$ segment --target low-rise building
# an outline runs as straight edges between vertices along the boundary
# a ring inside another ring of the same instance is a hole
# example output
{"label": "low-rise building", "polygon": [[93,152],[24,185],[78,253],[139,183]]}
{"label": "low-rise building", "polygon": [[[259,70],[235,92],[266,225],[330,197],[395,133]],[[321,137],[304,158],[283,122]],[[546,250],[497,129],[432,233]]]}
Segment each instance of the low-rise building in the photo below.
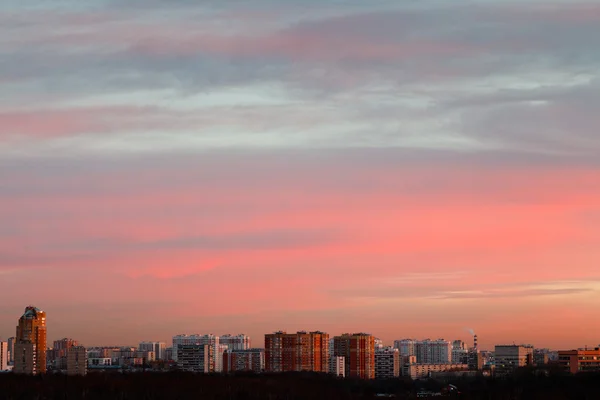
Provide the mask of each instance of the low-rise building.
{"label": "low-rise building", "polygon": [[584,349],[564,351],[558,351],[559,365],[566,371],[574,374],[579,372],[600,371],[600,348],[596,348],[592,349]]}
{"label": "low-rise building", "polygon": [[405,364],[402,369],[403,376],[409,376],[412,380],[426,378],[430,376],[435,373],[446,372],[455,372],[459,371],[464,372],[468,372],[469,368],[468,364]]}
{"label": "low-rise building", "polygon": [[509,374],[519,368],[533,365],[533,346],[527,345],[495,345],[495,375],[504,375]]}

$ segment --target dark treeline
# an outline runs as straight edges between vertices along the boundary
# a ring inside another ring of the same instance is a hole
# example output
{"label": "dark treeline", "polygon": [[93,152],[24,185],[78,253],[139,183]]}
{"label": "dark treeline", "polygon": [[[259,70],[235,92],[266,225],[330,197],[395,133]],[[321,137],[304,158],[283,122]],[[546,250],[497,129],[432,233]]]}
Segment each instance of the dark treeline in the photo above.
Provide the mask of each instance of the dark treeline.
{"label": "dark treeline", "polygon": [[[330,400],[345,399],[377,399],[377,394],[390,394],[399,399],[415,399],[418,392],[425,390],[441,392],[446,384],[432,380],[414,381],[399,379],[364,381],[348,379],[339,379],[326,375],[306,373],[272,374],[253,375],[249,374],[229,375],[199,375],[177,372],[164,373],[91,373],[84,377],[69,377],[58,374],[50,374],[43,376],[22,376],[11,374],[0,374],[0,400],[80,400],[156,400],[160,399],[179,400],[196,399],[217,400],[241,400],[266,399],[271,400],[324,399]],[[600,374],[581,374],[574,376],[559,374],[540,374],[533,371],[523,371],[511,377],[503,379],[480,378],[472,379],[453,379],[449,382],[458,387],[462,394],[448,397],[469,400],[559,400],[565,399],[592,400],[600,399]]]}

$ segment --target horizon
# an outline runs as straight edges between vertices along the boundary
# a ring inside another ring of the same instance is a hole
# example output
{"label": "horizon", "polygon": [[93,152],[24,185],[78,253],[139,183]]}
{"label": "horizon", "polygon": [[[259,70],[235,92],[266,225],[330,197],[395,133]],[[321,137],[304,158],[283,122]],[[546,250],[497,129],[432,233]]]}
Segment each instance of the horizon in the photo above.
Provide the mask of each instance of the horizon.
{"label": "horizon", "polygon": [[0,8],[0,183],[0,337],[11,337],[24,307],[31,302],[48,312],[48,338],[72,337],[85,345],[140,342],[187,332],[246,333],[260,344],[271,330],[367,331],[387,342],[404,337],[461,339],[470,344],[467,328],[475,330],[484,349],[503,342],[530,343],[540,348],[573,349],[600,344],[600,295],[600,52],[596,51],[600,28],[600,4],[582,0],[468,0],[415,2],[343,0],[230,1],[90,0],[82,3],[8,0]]}

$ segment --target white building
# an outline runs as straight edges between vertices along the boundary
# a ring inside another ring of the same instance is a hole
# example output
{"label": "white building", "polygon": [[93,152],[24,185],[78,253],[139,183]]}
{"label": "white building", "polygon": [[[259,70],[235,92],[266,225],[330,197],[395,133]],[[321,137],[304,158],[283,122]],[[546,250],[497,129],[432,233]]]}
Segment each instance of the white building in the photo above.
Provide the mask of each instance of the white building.
{"label": "white building", "polygon": [[333,356],[333,354],[330,358],[329,367],[329,373],[336,376],[341,377],[345,377],[345,357],[343,356]]}
{"label": "white building", "polygon": [[175,361],[178,361],[178,353],[179,355],[178,347],[184,345],[207,345],[211,347],[210,368],[211,372],[222,372],[222,364],[223,352],[228,348],[220,347],[220,337],[211,334],[203,335],[199,335],[179,335],[173,337],[173,357]]}
{"label": "white building", "polygon": [[154,356],[156,360],[165,360],[166,358],[165,349],[166,351],[166,343],[162,342],[140,342],[138,348],[139,351],[150,352],[154,352]]}
{"label": "white building", "polygon": [[442,339],[434,340],[427,339],[423,340],[407,339],[396,340],[393,347],[399,349],[401,357],[416,356],[418,364],[447,364],[452,362],[452,346],[450,342]]}
{"label": "white building", "polygon": [[251,348],[251,341],[250,337],[243,334],[233,336],[231,335],[223,335],[219,337],[219,343],[223,345],[227,345],[228,350],[247,350]]}
{"label": "white building", "polygon": [[455,364],[459,364],[466,363],[468,359],[468,351],[467,346],[465,342],[461,340],[456,340],[452,342],[451,358],[451,362]]}
{"label": "white building", "polygon": [[186,344],[179,344],[177,350],[177,365],[180,370],[189,372],[204,373],[209,373],[214,372],[214,360],[213,347],[209,345],[195,344],[190,345]]}
{"label": "white building", "polygon": [[8,342],[4,342],[0,341],[0,371],[4,371],[8,370],[8,363],[9,359],[8,350]]}
{"label": "white building", "polygon": [[393,347],[399,350],[401,357],[416,356],[416,344],[418,341],[414,339],[403,339],[401,340],[395,340]]}
{"label": "white building", "polygon": [[378,379],[394,378],[400,376],[400,353],[398,349],[390,347],[383,347],[375,349],[375,378]]}

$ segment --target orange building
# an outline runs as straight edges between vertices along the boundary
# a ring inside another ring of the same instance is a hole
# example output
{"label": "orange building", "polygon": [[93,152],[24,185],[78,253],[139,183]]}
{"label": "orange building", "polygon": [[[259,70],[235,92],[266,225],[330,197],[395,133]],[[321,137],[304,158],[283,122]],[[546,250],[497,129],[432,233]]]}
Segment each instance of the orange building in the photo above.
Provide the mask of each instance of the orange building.
{"label": "orange building", "polygon": [[268,372],[279,372],[302,371],[328,372],[329,364],[329,335],[320,331],[310,332],[301,331],[293,334],[288,334],[282,331],[271,334],[265,334],[265,370]]}
{"label": "orange building", "polygon": [[579,372],[592,371],[600,371],[600,348],[590,349],[592,350],[585,349],[562,351],[558,351],[559,363],[564,370],[574,374]]}
{"label": "orange building", "polygon": [[334,337],[333,348],[333,356],[341,356],[345,357],[345,371],[346,377],[353,377],[365,379],[375,379],[375,339],[372,335],[364,333],[356,333],[354,334],[345,334]]}
{"label": "orange building", "polygon": [[15,373],[33,374],[46,373],[46,313],[33,306],[27,306],[19,321],[16,331],[16,335],[14,369]]}

